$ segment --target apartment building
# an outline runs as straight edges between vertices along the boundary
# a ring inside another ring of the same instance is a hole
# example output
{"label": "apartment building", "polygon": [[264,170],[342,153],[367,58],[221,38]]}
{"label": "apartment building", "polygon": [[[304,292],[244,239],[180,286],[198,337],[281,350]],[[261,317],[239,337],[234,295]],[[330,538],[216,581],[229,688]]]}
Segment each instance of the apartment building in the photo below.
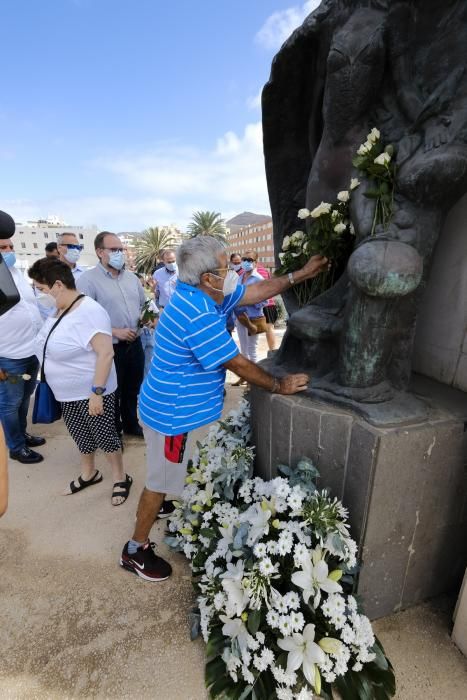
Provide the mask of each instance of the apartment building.
{"label": "apartment building", "polygon": [[272,218],[266,217],[262,217],[261,221],[240,227],[231,227],[228,231],[228,237],[229,253],[237,252],[241,255],[248,250],[255,250],[258,254],[258,258],[266,269],[272,273],[275,267]]}
{"label": "apartment building", "polygon": [[58,236],[64,233],[75,233],[79,241],[84,246],[79,263],[85,267],[93,267],[96,263],[96,257],[94,247],[94,239],[98,232],[97,227],[71,226],[54,216],[50,216],[46,219],[31,220],[24,223],[17,222],[14,240],[16,255],[20,269],[28,269],[36,260],[45,256],[45,247],[49,242],[57,241]]}

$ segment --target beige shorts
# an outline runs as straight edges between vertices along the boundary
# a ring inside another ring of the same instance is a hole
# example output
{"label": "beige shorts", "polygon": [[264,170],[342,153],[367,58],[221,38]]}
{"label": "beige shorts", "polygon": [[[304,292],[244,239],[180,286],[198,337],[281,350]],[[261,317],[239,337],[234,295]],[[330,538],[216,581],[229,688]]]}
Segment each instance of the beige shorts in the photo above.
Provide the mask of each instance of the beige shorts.
{"label": "beige shorts", "polygon": [[171,462],[165,456],[165,440],[166,436],[143,424],[142,424],[146,445],[147,454],[146,458],[147,462],[147,472],[146,487],[149,491],[177,496],[181,496],[184,488],[188,462],[191,457],[193,442],[194,442],[193,433],[188,433],[182,463]]}

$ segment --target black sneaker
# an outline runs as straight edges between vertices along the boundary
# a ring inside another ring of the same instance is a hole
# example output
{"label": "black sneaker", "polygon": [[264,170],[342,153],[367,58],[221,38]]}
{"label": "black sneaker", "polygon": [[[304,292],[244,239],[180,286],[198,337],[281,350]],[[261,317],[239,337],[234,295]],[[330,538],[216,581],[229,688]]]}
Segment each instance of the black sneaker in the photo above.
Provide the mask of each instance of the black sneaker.
{"label": "black sneaker", "polygon": [[154,551],[155,543],[148,541],[138,549],[134,554],[128,554],[128,541],[124,547],[120,560],[120,565],[124,568],[134,573],[145,580],[155,582],[163,581],[169,578],[172,572],[170,564],[156,555]]}
{"label": "black sneaker", "polygon": [[16,460],[22,463],[28,464],[37,463],[43,461],[44,457],[40,454],[32,450],[28,447],[24,447],[19,451],[16,452],[10,451],[9,455],[11,459]]}
{"label": "black sneaker", "polygon": [[44,438],[37,436],[32,435],[28,433],[25,433],[25,442],[27,447],[38,447],[43,445],[47,442]]}
{"label": "black sneaker", "polygon": [[167,518],[171,515],[172,515],[175,510],[175,506],[172,500],[165,500],[162,504],[157,517],[159,519],[163,519]]}

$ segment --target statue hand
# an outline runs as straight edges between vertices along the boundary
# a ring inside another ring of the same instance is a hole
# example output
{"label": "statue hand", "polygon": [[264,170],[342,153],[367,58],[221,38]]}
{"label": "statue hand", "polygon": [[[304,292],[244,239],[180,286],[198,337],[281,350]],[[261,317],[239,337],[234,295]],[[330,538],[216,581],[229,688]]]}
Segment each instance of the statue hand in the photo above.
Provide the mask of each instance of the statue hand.
{"label": "statue hand", "polygon": [[279,387],[276,393],[287,395],[293,394],[297,393],[301,391],[305,391],[308,387],[309,379],[309,375],[303,373],[287,375],[281,378],[279,383]]}

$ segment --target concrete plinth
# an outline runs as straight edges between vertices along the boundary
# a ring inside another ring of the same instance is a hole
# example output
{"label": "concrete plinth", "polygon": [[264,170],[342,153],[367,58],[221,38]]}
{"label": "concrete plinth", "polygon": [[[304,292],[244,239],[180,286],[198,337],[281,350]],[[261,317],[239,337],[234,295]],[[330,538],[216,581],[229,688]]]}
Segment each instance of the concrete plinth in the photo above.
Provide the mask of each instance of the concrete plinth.
{"label": "concrete plinth", "polygon": [[272,395],[253,387],[251,391],[253,439],[257,449],[256,472],[265,479],[275,477],[279,463],[294,464],[302,455],[311,458],[321,473],[320,487],[328,487],[349,509],[352,534],[358,543],[363,565],[358,578],[358,593],[363,597],[366,613],[372,618],[378,618],[460,586],[467,559],[467,538],[466,477],[464,469],[464,424],[462,418],[435,404],[430,407],[429,416],[423,423],[386,428],[372,426],[356,414],[309,398]]}

